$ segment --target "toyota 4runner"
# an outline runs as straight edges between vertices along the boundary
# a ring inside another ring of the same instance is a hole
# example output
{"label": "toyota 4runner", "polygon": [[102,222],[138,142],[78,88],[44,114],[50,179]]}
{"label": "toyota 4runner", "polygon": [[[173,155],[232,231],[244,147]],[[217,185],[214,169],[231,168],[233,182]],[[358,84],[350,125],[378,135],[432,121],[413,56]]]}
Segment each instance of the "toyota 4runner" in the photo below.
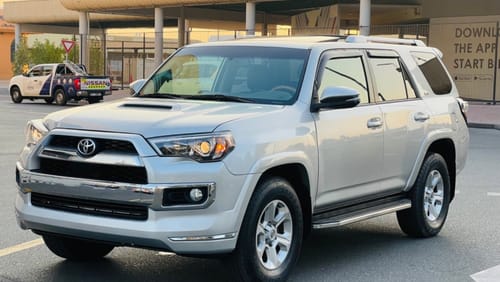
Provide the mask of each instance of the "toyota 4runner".
{"label": "toyota 4runner", "polygon": [[394,212],[402,231],[412,237],[429,237],[437,235],[445,223],[450,203],[455,196],[456,175],[464,167],[469,139],[465,116],[467,104],[458,97],[457,89],[442,63],[440,50],[426,46],[419,40],[386,39],[371,37],[294,37],[290,38],[253,39],[190,45],[175,52],[147,79],[133,84],[137,92],[130,98],[56,112],[27,124],[26,142],[16,166],[16,177],[19,188],[15,206],[19,225],[42,236],[48,248],[58,256],[76,260],[101,258],[120,245],[170,251],[182,255],[224,255],[242,280],[285,280],[299,256],[303,239],[313,229],[335,227]]}

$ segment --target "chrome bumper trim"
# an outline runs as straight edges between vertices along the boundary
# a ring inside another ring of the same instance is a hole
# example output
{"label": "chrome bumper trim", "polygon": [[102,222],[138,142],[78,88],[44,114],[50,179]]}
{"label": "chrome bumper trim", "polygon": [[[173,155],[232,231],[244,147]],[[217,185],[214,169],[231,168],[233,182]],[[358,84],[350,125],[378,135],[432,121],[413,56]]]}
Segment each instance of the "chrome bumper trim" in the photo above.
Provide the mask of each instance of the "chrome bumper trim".
{"label": "chrome bumper trim", "polygon": [[[208,183],[190,183],[168,184],[134,184],[117,182],[92,180],[44,174],[25,170],[18,161],[16,167],[19,175],[18,180],[19,189],[23,194],[34,192],[44,194],[76,198],[106,201],[108,202],[133,204],[145,206],[154,210],[162,210],[203,209],[209,207],[215,200],[216,185],[212,182]],[[193,188],[194,187],[206,187],[209,192],[209,196],[205,202],[194,205],[163,206],[162,203],[164,191],[166,189]]]}
{"label": "chrome bumper trim", "polygon": [[235,238],[236,234],[235,232],[233,233],[229,233],[216,235],[204,236],[199,236],[179,237],[170,237],[168,238],[172,241],[210,241],[219,240],[230,239]]}

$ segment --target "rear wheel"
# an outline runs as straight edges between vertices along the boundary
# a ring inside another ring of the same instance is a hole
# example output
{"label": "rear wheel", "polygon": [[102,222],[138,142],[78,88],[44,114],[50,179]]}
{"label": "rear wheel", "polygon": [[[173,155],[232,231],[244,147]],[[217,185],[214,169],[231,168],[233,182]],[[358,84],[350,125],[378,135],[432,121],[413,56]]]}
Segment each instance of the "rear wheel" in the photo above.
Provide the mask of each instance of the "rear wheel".
{"label": "rear wheel", "polygon": [[410,236],[423,238],[437,235],[440,231],[444,224],[447,216],[450,199],[450,179],[446,162],[440,154],[434,153],[430,153],[425,159],[411,193],[412,207],[406,210],[398,211],[397,216],[398,222],[403,232]]}
{"label": "rear wheel", "polygon": [[284,179],[277,177],[273,177],[262,182],[257,188],[248,206],[240,232],[236,249],[228,260],[234,266],[235,274],[243,281],[281,281],[286,279],[297,260],[300,252],[303,236],[303,225],[302,212],[299,200],[291,185]]}
{"label": "rear wheel", "polygon": [[43,235],[43,239],[48,248],[56,255],[69,260],[88,260],[99,259],[107,255],[113,250],[114,246],[110,245],[97,243],[76,239],[56,236],[50,235]]}
{"label": "rear wheel", "polygon": [[63,89],[57,89],[55,92],[55,100],[57,105],[61,105],[62,106],[66,105],[67,101],[67,96],[64,91]]}
{"label": "rear wheel", "polygon": [[10,93],[11,99],[14,103],[21,103],[23,99],[20,89],[16,86],[13,86],[11,89]]}

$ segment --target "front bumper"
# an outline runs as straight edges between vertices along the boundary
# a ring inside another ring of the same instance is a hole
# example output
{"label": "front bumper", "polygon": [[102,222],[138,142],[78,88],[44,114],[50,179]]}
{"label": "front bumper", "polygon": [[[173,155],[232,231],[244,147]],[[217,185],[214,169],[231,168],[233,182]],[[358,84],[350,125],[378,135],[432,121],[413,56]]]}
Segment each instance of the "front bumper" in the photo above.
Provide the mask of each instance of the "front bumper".
{"label": "front bumper", "polygon": [[[214,179],[201,184],[217,185],[216,193],[199,207],[165,207],[162,203],[163,190],[175,187],[184,187],[195,184],[186,181],[174,184],[153,184],[141,185],[109,182],[48,175],[26,170],[18,163],[16,169],[19,190],[15,207],[19,225],[24,229],[107,242],[120,246],[134,246],[166,250],[181,254],[205,254],[229,252],[235,248],[239,226],[245,209],[242,207],[246,197],[245,183],[249,183],[247,176],[232,176],[224,167]],[[147,207],[147,220],[135,220],[92,215],[34,206],[31,200],[32,193],[105,201],[116,203],[124,203]]]}

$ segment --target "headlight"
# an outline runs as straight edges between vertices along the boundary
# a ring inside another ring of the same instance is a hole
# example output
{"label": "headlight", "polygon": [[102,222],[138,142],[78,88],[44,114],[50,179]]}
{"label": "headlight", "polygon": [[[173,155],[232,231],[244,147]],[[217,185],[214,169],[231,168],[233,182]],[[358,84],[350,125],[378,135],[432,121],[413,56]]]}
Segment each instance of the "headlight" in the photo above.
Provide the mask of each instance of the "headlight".
{"label": "headlight", "polygon": [[170,157],[185,157],[190,158],[199,162],[208,162],[219,161],[232,151],[235,145],[234,140],[231,134],[227,132],[220,133],[201,135],[195,135],[175,137],[154,138],[149,140],[156,148],[159,153],[163,156]]}
{"label": "headlight", "polygon": [[36,119],[38,120],[32,120],[27,123],[25,132],[26,138],[26,142],[27,146],[33,146],[37,144],[48,132],[48,130],[44,125],[42,120],[40,119]]}

